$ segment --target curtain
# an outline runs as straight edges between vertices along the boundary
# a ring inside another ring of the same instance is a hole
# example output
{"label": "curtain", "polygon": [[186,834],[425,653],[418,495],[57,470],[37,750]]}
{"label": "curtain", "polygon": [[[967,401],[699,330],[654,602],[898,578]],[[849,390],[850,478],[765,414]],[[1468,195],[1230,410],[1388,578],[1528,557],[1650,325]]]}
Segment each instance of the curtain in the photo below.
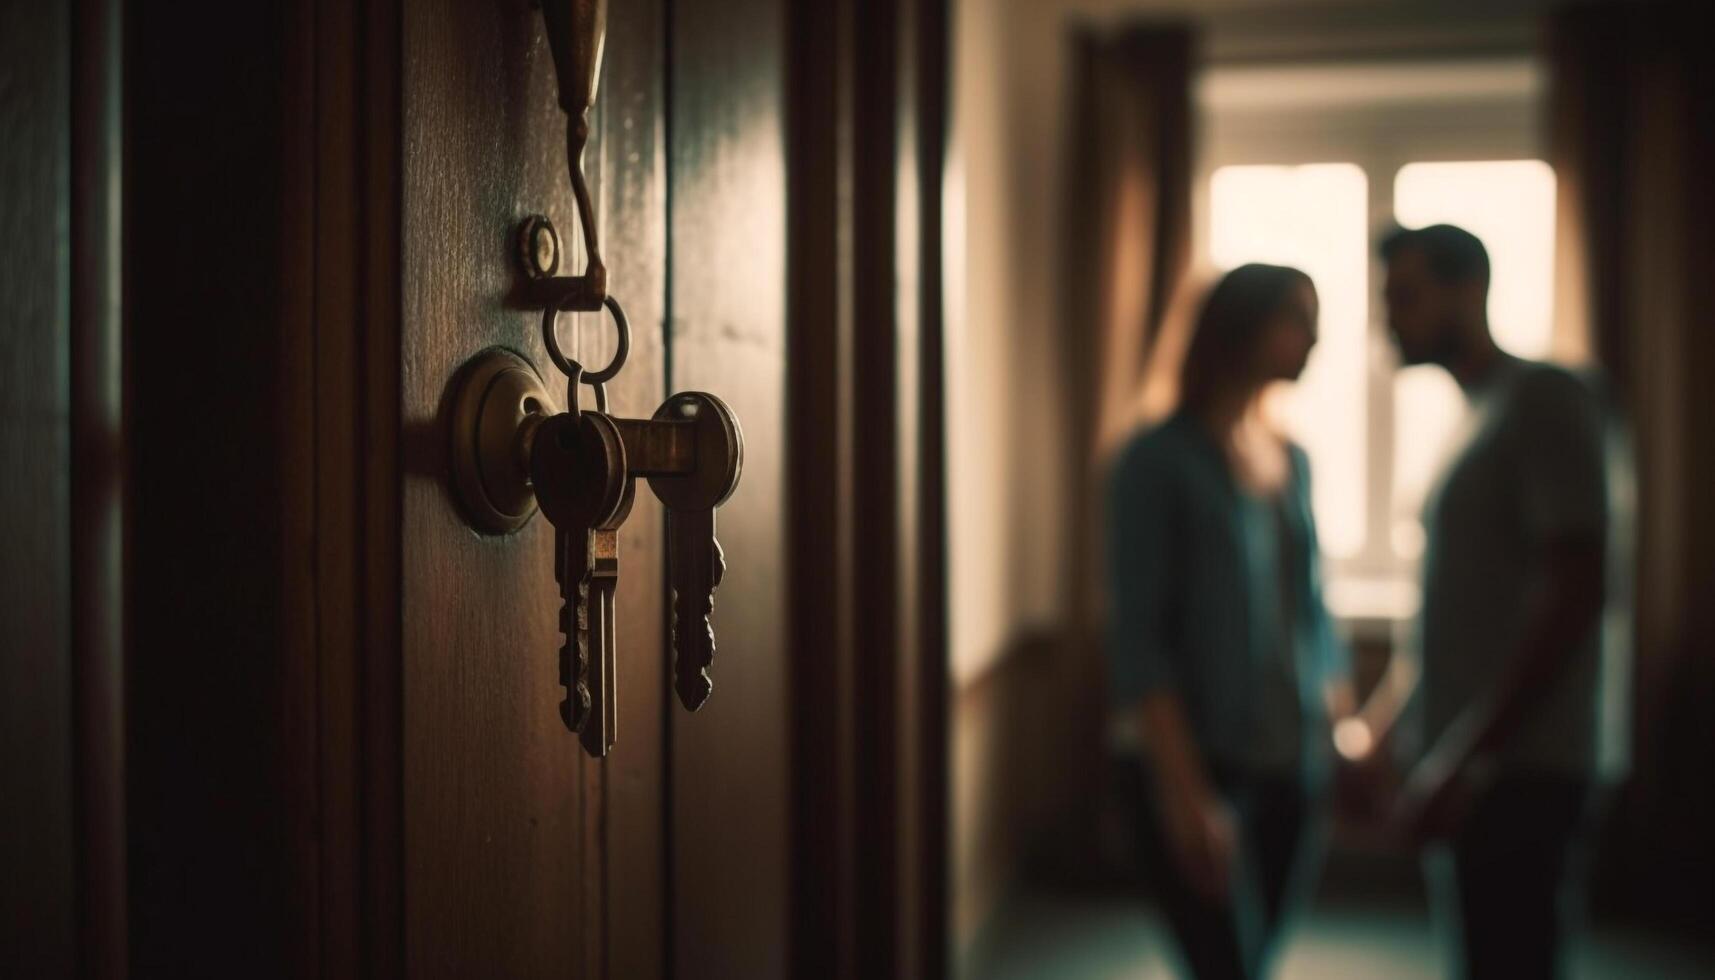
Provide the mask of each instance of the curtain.
{"label": "curtain", "polygon": [[1689,890],[1715,876],[1715,710],[1715,505],[1715,394],[1715,267],[1711,233],[1715,146],[1707,6],[1701,4],[1603,5],[1569,7],[1553,16],[1548,37],[1550,146],[1559,186],[1557,308],[1580,325],[1630,424],[1635,448],[1636,547],[1628,569],[1634,588],[1634,781],[1614,815],[1604,878],[1659,911],[1715,919],[1715,904]]}
{"label": "curtain", "polygon": [[[1069,488],[1074,502],[1071,546],[1073,654],[1063,665],[1077,759],[1091,760],[1091,769],[1073,775],[1083,801],[1111,802],[1104,791],[1105,685],[1100,640],[1106,580],[1101,573],[1105,455],[1139,421],[1144,383],[1152,368],[1172,360],[1161,324],[1173,321],[1190,258],[1192,137],[1190,80],[1194,38],[1190,27],[1167,24],[1132,26],[1117,32],[1080,31],[1074,34],[1063,259],[1060,335],[1071,375],[1069,417],[1074,449],[1063,456],[1075,467]],[[1110,854],[1098,856],[1089,849],[1101,838],[1090,823],[1112,817],[1086,805],[1074,818],[1085,822],[1059,836],[1085,851],[1069,861],[1086,869],[1117,870]]]}
{"label": "curtain", "polygon": [[1065,240],[1063,337],[1073,378],[1070,418],[1078,452],[1069,456],[1081,467],[1075,481],[1076,558],[1079,628],[1093,633],[1101,616],[1100,538],[1103,455],[1138,420],[1140,395],[1148,366],[1190,260],[1192,139],[1190,83],[1193,37],[1188,26],[1134,26],[1114,35],[1086,31],[1075,35]]}
{"label": "curtain", "polygon": [[1182,26],[1134,27],[1112,37],[1086,32],[1075,39],[1073,114],[1065,282],[1077,364],[1087,396],[1079,414],[1084,448],[1097,452],[1134,424],[1148,356],[1185,275],[1190,258],[1191,132],[1190,76],[1193,44],[1191,30]]}

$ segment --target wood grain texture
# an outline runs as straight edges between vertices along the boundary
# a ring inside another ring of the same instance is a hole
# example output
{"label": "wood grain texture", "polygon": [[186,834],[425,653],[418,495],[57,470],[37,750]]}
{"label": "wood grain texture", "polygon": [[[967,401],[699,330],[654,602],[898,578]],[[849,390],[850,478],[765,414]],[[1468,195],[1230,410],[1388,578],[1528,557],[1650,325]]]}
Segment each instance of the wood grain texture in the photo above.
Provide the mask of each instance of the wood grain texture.
{"label": "wood grain texture", "polygon": [[63,5],[18,4],[0,6],[0,205],[0,509],[0,717],[0,828],[0,974],[12,976],[71,976],[75,967],[72,736],[69,595],[68,271],[67,265],[70,17]]}
{"label": "wood grain texture", "polygon": [[784,8],[779,0],[675,0],[672,8],[669,116],[671,387],[710,391],[729,403],[744,427],[746,456],[742,483],[717,515],[717,532],[729,565],[714,604],[715,654],[712,697],[699,712],[672,714],[674,976],[767,978],[787,976],[790,932],[788,897],[789,813],[784,479],[785,415],[785,285]]}
{"label": "wood grain texture", "polygon": [[[603,768],[605,910],[609,977],[642,980],[668,976],[668,849],[666,815],[667,772],[664,754],[669,711],[678,710],[671,696],[665,623],[664,514],[645,482],[639,481],[633,512],[621,531],[621,576],[617,598],[619,697],[617,740]],[[604,74],[592,120],[594,148],[590,154],[611,292],[622,302],[635,331],[630,365],[611,391],[615,415],[649,419],[666,395],[664,325],[666,301],[665,15],[661,0],[635,0],[610,7]]]}
{"label": "wood grain texture", "polygon": [[863,4],[843,1],[792,7],[789,20],[789,482],[791,595],[794,879],[793,970],[800,975],[843,977],[936,975],[945,971],[945,751],[945,585],[941,413],[939,221],[945,64],[944,5],[931,0]]}
{"label": "wood grain texture", "polygon": [[[578,225],[565,172],[564,131],[539,12],[521,1],[488,5],[412,4],[404,12],[402,417],[404,425],[402,711],[406,973],[415,976],[601,976],[616,953],[604,939],[618,908],[604,875],[647,874],[659,840],[629,838],[604,819],[604,783],[628,816],[651,810],[650,771],[660,769],[648,742],[660,684],[648,685],[648,658],[661,648],[659,513],[641,497],[621,537],[620,655],[624,658],[617,753],[605,766],[588,760],[557,717],[558,598],[551,567],[552,528],[540,517],[507,538],[479,536],[465,526],[447,492],[445,406],[449,382],[462,362],[488,346],[510,347],[543,369],[553,390],[563,391],[541,347],[539,314],[510,307],[513,230],[526,213],[545,212],[575,247]],[[631,361],[610,390],[616,411],[648,414],[661,395],[659,244],[654,259],[631,250],[659,240],[660,189],[630,158],[649,161],[653,43],[629,33],[648,28],[633,11],[616,12],[608,52],[608,80],[586,163],[602,214],[611,289],[629,307],[634,333]],[[589,364],[606,361],[612,326],[594,315],[561,316],[562,343]],[[624,908],[647,915],[649,884],[639,882]],[[561,265],[580,269],[583,257],[574,250]]]}
{"label": "wood grain texture", "polygon": [[557,122],[550,69],[534,13],[523,2],[496,7],[444,3],[417,5],[405,12],[402,387],[402,416],[406,430],[403,539],[403,768],[406,973],[424,976],[593,974],[587,904],[593,870],[583,848],[592,802],[586,763],[554,713],[556,632],[551,529],[538,519],[510,538],[482,538],[466,528],[446,490],[446,424],[440,407],[459,364],[484,347],[503,344],[544,365],[533,318],[502,305],[514,271],[506,248],[513,221],[551,201],[569,213],[550,139]]}

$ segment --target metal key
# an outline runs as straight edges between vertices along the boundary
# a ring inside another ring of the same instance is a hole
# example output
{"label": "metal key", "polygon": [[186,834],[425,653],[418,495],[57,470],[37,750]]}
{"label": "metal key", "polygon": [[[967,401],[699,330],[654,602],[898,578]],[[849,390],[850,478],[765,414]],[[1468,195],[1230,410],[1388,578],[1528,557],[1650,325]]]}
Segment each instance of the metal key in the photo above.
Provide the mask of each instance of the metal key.
{"label": "metal key", "polygon": [[650,487],[667,508],[672,618],[671,638],[674,654],[676,691],[686,710],[696,711],[707,699],[713,688],[709,672],[716,650],[711,620],[713,595],[725,572],[724,557],[715,536],[715,508],[725,502],[736,488],[743,469],[743,436],[737,418],[719,398],[702,392],[685,392],[672,396],[654,413],[656,421],[687,423],[693,450],[689,472],[649,476]]}
{"label": "metal key", "polygon": [[[617,576],[617,558],[612,536],[629,498],[624,446],[611,419],[594,412],[555,415],[539,424],[532,438],[529,468],[539,507],[556,528],[556,573],[561,595],[560,627],[565,639],[560,651],[560,682],[567,688],[560,715],[569,729],[580,734],[594,727],[593,736],[585,739],[585,749],[601,755],[612,740],[606,708],[611,699],[610,640],[612,580]],[[590,745],[602,745],[602,752],[595,752]]]}
{"label": "metal key", "polygon": [[556,580],[560,587],[561,605],[559,613],[559,624],[563,639],[559,654],[559,681],[567,692],[560,705],[561,718],[569,730],[580,733],[586,726],[592,702],[588,684],[588,669],[590,662],[590,584],[593,562],[592,531],[573,532],[556,527]]}
{"label": "metal key", "polygon": [[589,649],[588,668],[584,673],[593,711],[579,733],[585,750],[594,757],[604,757],[615,743],[617,731],[616,664],[617,632],[615,597],[619,571],[618,529],[630,513],[635,484],[627,477],[621,503],[613,516],[590,534],[592,561],[588,604],[590,624],[587,634]]}

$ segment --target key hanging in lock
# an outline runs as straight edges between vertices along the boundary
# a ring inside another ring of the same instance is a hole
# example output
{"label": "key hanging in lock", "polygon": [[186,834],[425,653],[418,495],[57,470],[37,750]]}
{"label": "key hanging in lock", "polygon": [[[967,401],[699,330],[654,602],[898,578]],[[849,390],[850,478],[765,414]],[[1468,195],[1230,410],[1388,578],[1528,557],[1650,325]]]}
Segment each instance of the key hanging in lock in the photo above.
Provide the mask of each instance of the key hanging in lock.
{"label": "key hanging in lock", "polygon": [[[625,447],[613,419],[607,413],[605,382],[622,370],[630,350],[629,323],[617,301],[609,296],[603,303],[613,314],[618,339],[614,358],[600,371],[586,373],[578,362],[566,357],[559,347],[556,328],[557,312],[551,308],[543,316],[543,341],[551,359],[567,376],[567,412],[537,424],[529,455],[529,469],[539,506],[555,528],[555,574],[561,591],[559,679],[565,690],[561,718],[592,756],[605,757],[617,735],[615,594],[619,577],[618,530],[630,512],[634,489],[626,461]],[[595,391],[596,411],[581,411],[579,390],[587,382]]]}
{"label": "key hanging in lock", "polygon": [[667,508],[671,621],[675,690],[683,706],[692,712],[700,708],[712,692],[711,668],[716,650],[711,619],[714,595],[726,571],[724,555],[716,537],[715,511],[736,489],[743,467],[743,435],[737,419],[722,400],[700,391],[673,395],[655,412],[655,423],[688,427],[694,465],[687,471],[649,475],[650,488]]}
{"label": "key hanging in lock", "polygon": [[[532,217],[521,229],[521,255],[530,282],[522,293],[542,310],[541,338],[549,359],[567,379],[566,412],[552,415],[531,367],[511,353],[489,352],[470,367],[471,379],[455,401],[454,484],[477,526],[500,533],[518,529],[532,514],[518,497],[530,498],[555,528],[554,570],[559,589],[561,716],[591,756],[604,757],[616,740],[618,642],[614,602],[619,584],[619,531],[632,510],[636,478],[643,477],[666,508],[675,693],[688,711],[700,709],[712,692],[711,668],[714,660],[713,599],[727,568],[715,532],[715,510],[733,494],[743,470],[743,436],[737,419],[722,400],[702,392],[684,392],[669,397],[649,420],[610,416],[605,384],[617,376],[630,354],[630,326],[618,301],[608,294],[591,198],[581,167],[604,43],[605,3],[598,0],[543,0],[542,6],[559,83],[560,104],[567,116],[567,165],[589,259],[583,276],[558,276],[558,236],[545,217]],[[615,322],[617,343],[612,361],[598,371],[587,371],[561,349],[556,327],[559,312],[607,309]],[[593,388],[594,410],[580,407],[582,385]],[[497,485],[502,508],[480,506]]]}
{"label": "key hanging in lock", "polygon": [[[578,387],[586,377],[578,363],[559,355],[556,345],[550,344],[551,356],[567,365],[569,411],[537,426],[530,467],[541,510],[556,527],[556,569],[563,600],[561,674],[567,693],[561,713],[568,726],[579,732],[589,753],[602,756],[613,743],[615,727],[616,626],[613,611],[618,579],[617,530],[629,514],[635,479],[643,476],[667,509],[675,693],[686,709],[695,711],[710,697],[715,644],[712,624],[713,596],[727,567],[715,533],[715,509],[731,496],[743,471],[743,435],[737,418],[720,398],[697,391],[670,397],[649,420],[615,419],[607,414],[604,385],[596,383],[597,411],[578,411]],[[614,362],[592,377],[609,378],[624,364],[626,324],[621,313],[616,319],[622,338]],[[552,316],[545,318],[545,335],[552,336]]]}

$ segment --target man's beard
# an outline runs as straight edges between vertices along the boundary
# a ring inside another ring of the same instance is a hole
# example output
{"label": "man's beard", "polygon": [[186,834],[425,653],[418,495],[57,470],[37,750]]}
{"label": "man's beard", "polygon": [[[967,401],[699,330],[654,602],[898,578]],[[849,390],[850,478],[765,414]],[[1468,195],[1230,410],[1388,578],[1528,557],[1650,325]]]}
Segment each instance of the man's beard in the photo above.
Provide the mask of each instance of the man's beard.
{"label": "man's beard", "polygon": [[1461,348],[1458,329],[1452,324],[1444,324],[1435,336],[1416,349],[1409,349],[1403,344],[1397,344],[1403,366],[1415,366],[1430,364],[1446,368],[1457,360]]}

